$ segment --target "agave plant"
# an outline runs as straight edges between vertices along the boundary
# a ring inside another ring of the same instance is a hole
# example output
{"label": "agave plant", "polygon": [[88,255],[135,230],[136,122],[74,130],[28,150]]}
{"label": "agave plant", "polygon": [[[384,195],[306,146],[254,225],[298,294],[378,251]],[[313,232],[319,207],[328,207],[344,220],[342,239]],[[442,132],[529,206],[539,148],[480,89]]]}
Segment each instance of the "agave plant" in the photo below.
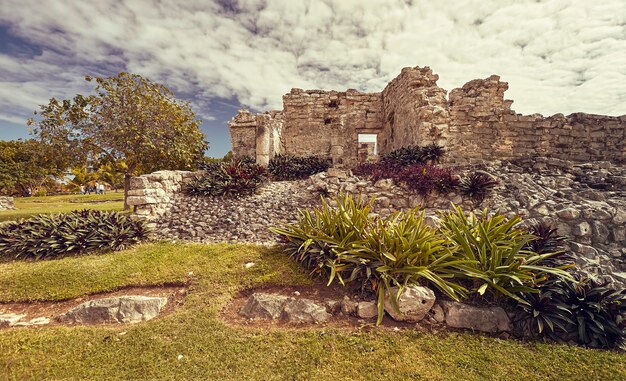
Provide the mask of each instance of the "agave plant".
{"label": "agave plant", "polygon": [[186,194],[199,196],[238,196],[253,193],[261,184],[267,180],[268,175],[265,168],[245,160],[235,160],[228,162],[220,162],[210,165],[210,170],[206,171],[203,175],[197,176],[185,186],[184,191]]}
{"label": "agave plant", "polygon": [[312,211],[300,209],[296,224],[287,224],[271,230],[280,235],[287,241],[286,248],[290,256],[300,262],[308,269],[327,278],[330,285],[335,279],[343,285],[356,285],[362,290],[371,290],[378,298],[378,325],[382,321],[385,293],[391,293],[391,287],[399,287],[399,296],[407,285],[425,282],[456,300],[465,295],[465,289],[450,280],[456,265],[463,265],[465,261],[454,257],[445,243],[445,239],[434,229],[423,223],[423,214],[415,210],[404,213],[397,213],[385,219],[369,217],[373,198],[367,202],[355,200],[350,194],[336,197],[337,208],[330,207],[323,199],[321,208]]}
{"label": "agave plant", "polygon": [[273,180],[282,181],[304,179],[314,174],[325,171],[329,168],[330,164],[327,159],[316,156],[310,156],[300,157],[292,155],[287,155],[277,154],[269,160],[268,168]]}
{"label": "agave plant", "polygon": [[546,265],[546,261],[558,253],[544,253],[540,254],[524,248],[534,237],[525,230],[518,227],[520,216],[509,219],[500,214],[489,216],[486,209],[479,216],[472,212],[466,215],[460,207],[453,205],[453,211],[440,213],[442,233],[450,240],[450,249],[459,257],[469,261],[456,267],[455,279],[465,279],[471,282],[470,292],[475,294],[489,296],[495,300],[504,295],[521,303],[528,303],[519,297],[520,292],[534,292],[533,286],[546,280],[551,276],[567,279],[573,279],[563,268],[554,268]]}
{"label": "agave plant", "polygon": [[428,159],[425,157],[425,153],[421,146],[407,146],[395,150],[385,155],[381,155],[380,162],[385,163],[391,164],[397,167],[402,167],[411,165],[422,164],[426,164]]}
{"label": "agave plant", "polygon": [[546,253],[556,253],[545,262],[549,264],[553,267],[564,266],[573,266],[573,257],[569,252],[565,250],[564,243],[566,238],[558,234],[557,229],[545,221],[540,221],[531,225],[527,228],[528,232],[533,235],[533,237],[524,248],[531,251],[541,254]]}
{"label": "agave plant", "polygon": [[467,178],[461,179],[460,188],[462,194],[471,198],[475,203],[480,204],[493,190],[498,183],[498,181],[488,174],[481,172],[477,172],[470,174]]}
{"label": "agave plant", "polygon": [[522,328],[535,335],[543,335],[555,340],[568,341],[574,341],[585,346],[601,348],[611,348],[621,344],[626,338],[626,290],[618,291],[604,284],[586,278],[580,281],[552,280],[537,286],[536,293],[525,293],[520,296],[528,303],[517,305],[517,321]]}
{"label": "agave plant", "polygon": [[19,259],[29,258],[36,259],[49,258],[66,254],[87,252],[97,250],[119,250],[148,238],[149,231],[143,222],[117,212],[108,212],[88,210],[52,215],[41,215],[25,220],[3,224],[0,228],[0,256]]}

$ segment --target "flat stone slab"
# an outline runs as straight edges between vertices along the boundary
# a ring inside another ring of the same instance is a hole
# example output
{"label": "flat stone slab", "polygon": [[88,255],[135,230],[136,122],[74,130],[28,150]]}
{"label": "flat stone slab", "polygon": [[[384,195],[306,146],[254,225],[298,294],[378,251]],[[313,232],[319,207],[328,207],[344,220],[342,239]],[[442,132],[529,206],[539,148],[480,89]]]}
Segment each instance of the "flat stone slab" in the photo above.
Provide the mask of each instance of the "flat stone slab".
{"label": "flat stone slab", "polygon": [[3,313],[5,314],[0,314],[0,328],[2,327],[6,327],[13,326],[19,322],[22,318],[26,316],[25,314],[24,314]]}
{"label": "flat stone slab", "polygon": [[293,323],[322,323],[327,321],[332,315],[327,312],[327,307],[311,299],[289,297],[283,295],[258,292],[251,295],[241,309],[240,314],[251,320],[281,320]]}
{"label": "flat stone slab", "polygon": [[136,323],[153,319],[159,314],[167,302],[167,297],[161,297],[133,296],[131,295],[93,300],[83,303],[57,318],[61,322],[71,324],[104,324],[127,323]]}
{"label": "flat stone slab", "polygon": [[448,326],[455,328],[462,328],[491,333],[510,331],[511,327],[510,319],[502,307],[477,307],[451,301],[444,301],[440,303],[445,313],[445,321]]}

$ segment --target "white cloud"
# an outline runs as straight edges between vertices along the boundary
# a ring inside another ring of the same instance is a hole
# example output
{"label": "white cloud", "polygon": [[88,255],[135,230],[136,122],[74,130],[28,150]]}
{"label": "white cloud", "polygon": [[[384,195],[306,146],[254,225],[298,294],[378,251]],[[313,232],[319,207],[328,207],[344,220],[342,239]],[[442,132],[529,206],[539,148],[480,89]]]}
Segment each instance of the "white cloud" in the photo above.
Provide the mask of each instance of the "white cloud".
{"label": "white cloud", "polygon": [[110,75],[123,68],[165,83],[181,94],[196,97],[195,105],[204,109],[201,116],[211,118],[206,108],[211,98],[234,98],[257,109],[282,108],[282,95],[293,87],[335,89],[355,88],[366,91],[379,91],[406,66],[429,66],[440,75],[439,85],[450,90],[476,78],[498,74],[511,85],[506,97],[515,100],[514,108],[517,112],[542,114],[585,112],[615,115],[626,114],[626,2],[619,0],[596,2],[584,0],[510,1],[414,0],[315,0],[305,1],[281,0],[159,1],[72,1],[2,0],[0,23],[9,26],[12,34],[43,48],[43,55],[31,57],[0,55],[0,116],[11,121],[19,115],[28,115],[51,96],[67,97],[87,89],[81,78],[86,74]]}

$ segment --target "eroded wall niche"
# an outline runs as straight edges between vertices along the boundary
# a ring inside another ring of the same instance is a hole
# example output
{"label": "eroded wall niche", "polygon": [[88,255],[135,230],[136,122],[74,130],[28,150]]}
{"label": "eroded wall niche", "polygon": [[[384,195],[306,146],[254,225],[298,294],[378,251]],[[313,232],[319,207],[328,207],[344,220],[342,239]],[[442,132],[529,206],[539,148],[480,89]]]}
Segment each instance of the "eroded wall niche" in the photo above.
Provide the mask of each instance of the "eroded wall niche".
{"label": "eroded wall niche", "polygon": [[449,152],[447,160],[460,163],[475,160],[504,160],[536,156],[551,157],[578,162],[604,160],[619,163],[626,161],[626,115],[617,117],[579,113],[565,116],[561,114],[545,117],[539,114],[527,115],[517,114],[511,108],[513,101],[503,98],[508,85],[495,75],[466,83],[463,87],[452,90],[446,99],[447,91],[437,85],[438,76],[428,67],[406,68],[379,93],[364,93],[351,89],[344,92],[293,89],[283,97],[283,110],[256,114],[242,109],[229,123],[233,153],[237,156],[254,156],[259,164],[266,164],[273,155],[280,153],[298,155],[317,155],[331,158],[334,166],[353,166],[369,157],[367,153],[371,145],[359,143],[359,135],[377,135],[377,154],[384,154],[406,145],[423,145],[435,142],[445,146]]}

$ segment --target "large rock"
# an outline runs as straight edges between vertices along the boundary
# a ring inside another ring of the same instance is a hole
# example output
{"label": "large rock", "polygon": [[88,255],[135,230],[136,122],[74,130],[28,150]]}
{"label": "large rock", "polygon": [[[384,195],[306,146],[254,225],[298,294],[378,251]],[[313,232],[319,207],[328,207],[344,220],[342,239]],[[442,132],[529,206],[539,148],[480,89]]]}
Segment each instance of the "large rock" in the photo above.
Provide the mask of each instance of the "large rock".
{"label": "large rock", "polygon": [[19,322],[22,318],[26,316],[25,314],[3,313],[1,314],[0,315],[0,328],[12,326]]}
{"label": "large rock", "polygon": [[289,299],[283,308],[283,317],[287,322],[302,323],[322,323],[327,321],[331,316],[323,305],[318,304],[312,300],[306,299]]}
{"label": "large rock", "polygon": [[366,301],[361,301],[356,306],[356,314],[359,318],[366,319],[372,319],[378,316],[378,310],[376,302]]}
{"label": "large rock", "polygon": [[262,319],[269,320],[280,319],[282,315],[284,306],[290,298],[286,296],[266,293],[253,293],[247,300],[245,304],[240,311],[240,314],[252,320]]}
{"label": "large rock", "polygon": [[110,323],[135,323],[150,320],[158,315],[167,302],[167,297],[127,296],[121,296],[88,301],[78,306],[57,318],[62,322],[69,323],[97,324]]}
{"label": "large rock", "polygon": [[510,331],[511,327],[510,319],[502,307],[479,307],[471,306],[461,303],[450,301],[443,301],[441,304],[445,313],[445,321],[448,326],[455,328],[465,328],[490,333],[494,333],[506,331]]}
{"label": "large rock", "polygon": [[392,297],[396,297],[398,290],[396,287],[391,288],[391,295],[385,294],[385,310],[394,320],[415,323],[423,319],[433,306],[436,299],[433,291],[428,288],[419,286],[412,285],[406,287],[397,301],[399,311],[394,308],[390,299]]}

